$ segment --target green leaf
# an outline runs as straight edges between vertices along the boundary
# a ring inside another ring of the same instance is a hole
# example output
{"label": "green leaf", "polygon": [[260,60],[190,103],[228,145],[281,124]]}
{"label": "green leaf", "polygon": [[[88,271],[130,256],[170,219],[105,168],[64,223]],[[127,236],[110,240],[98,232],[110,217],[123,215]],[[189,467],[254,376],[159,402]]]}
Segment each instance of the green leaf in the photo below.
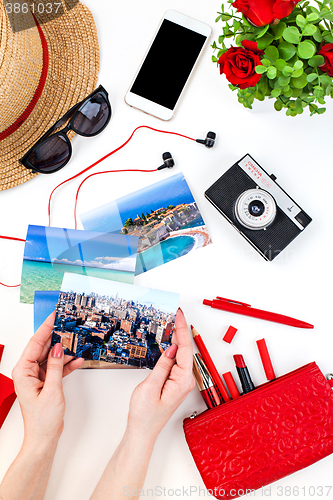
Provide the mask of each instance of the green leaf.
{"label": "green leaf", "polygon": [[280,21],[277,25],[272,25],[270,26],[274,36],[274,40],[277,40],[281,38],[284,31],[286,27],[286,25],[284,22]]}
{"label": "green leaf", "polygon": [[303,29],[305,27],[306,23],[306,19],[301,15],[297,15],[296,20],[296,22],[297,26],[298,26]]}
{"label": "green leaf", "polygon": [[282,72],[284,76],[291,76],[291,75],[293,72],[294,71],[292,67],[288,66],[286,66],[284,67]]}
{"label": "green leaf", "polygon": [[267,25],[257,33],[255,35],[255,39],[259,39],[264,36],[268,29],[269,29],[269,25]]}
{"label": "green leaf", "polygon": [[307,75],[307,81],[310,83],[314,82],[318,77],[319,76],[315,73],[310,73],[312,74]]}
{"label": "green leaf", "polygon": [[278,58],[279,58],[279,52],[277,48],[275,46],[271,45],[272,46],[267,47],[265,51],[265,58],[269,60],[273,65]]}
{"label": "green leaf", "polygon": [[232,15],[227,13],[224,13],[220,16],[219,16],[222,21],[229,21],[232,17]]}
{"label": "green leaf", "polygon": [[257,85],[259,91],[265,96],[268,90],[268,82],[266,77],[264,76],[262,76]]}
{"label": "green leaf", "polygon": [[267,67],[266,67],[262,65],[257,65],[255,68],[255,72],[258,74],[262,74],[266,72],[267,71]]}
{"label": "green leaf", "polygon": [[273,89],[271,92],[271,96],[276,98],[277,96],[278,98],[281,93],[282,92],[281,89]]}
{"label": "green leaf", "polygon": [[294,64],[293,68],[296,70],[298,70],[302,68],[303,68],[303,62],[301,60],[297,60]]}
{"label": "green leaf", "polygon": [[325,19],[331,22],[333,22],[333,13],[329,13],[327,14],[326,14],[322,17]]}
{"label": "green leaf", "polygon": [[308,41],[304,41],[299,43],[297,51],[299,56],[304,59],[309,59],[315,54],[316,50],[315,46],[310,42]]}
{"label": "green leaf", "polygon": [[270,33],[266,33],[265,35],[258,39],[257,44],[258,42],[258,48],[261,50],[263,50],[270,45],[274,38]]}
{"label": "green leaf", "polygon": [[313,67],[317,67],[323,65],[325,62],[325,60],[323,56],[319,55],[316,55],[311,58],[310,58],[308,62],[309,66]]}
{"label": "green leaf", "polygon": [[307,15],[306,19],[308,22],[312,22],[317,20],[318,18],[319,20],[319,14],[315,11],[313,12],[308,15]]}
{"label": "green leaf", "polygon": [[276,100],[274,104],[274,107],[276,111],[281,111],[283,107],[283,102],[282,104],[281,100]]}
{"label": "green leaf", "polygon": [[332,84],[332,79],[329,75],[325,74],[321,75],[320,78],[321,84],[325,86],[328,85]]}
{"label": "green leaf", "polygon": [[294,70],[292,74],[292,77],[297,78],[303,74],[303,68],[295,70]]}
{"label": "green leaf", "polygon": [[326,108],[318,108],[317,111],[318,114],[323,114],[326,110]]}
{"label": "green leaf", "polygon": [[317,27],[316,26],[312,24],[307,24],[302,32],[302,35],[305,36],[312,36],[317,31]]}
{"label": "green leaf", "polygon": [[293,44],[297,44],[299,43],[301,38],[301,34],[297,28],[293,26],[286,28],[283,33],[283,37],[285,40],[285,41]]}
{"label": "green leaf", "polygon": [[233,21],[233,25],[234,31],[238,31],[239,27],[240,29],[241,23],[235,19]]}
{"label": "green leaf", "polygon": [[277,71],[275,67],[274,66],[270,66],[267,70],[267,77],[272,80],[273,79],[276,77],[277,73]]}
{"label": "green leaf", "polygon": [[262,66],[263,64],[265,67],[269,67],[271,65],[271,61],[267,59],[263,58],[265,59],[261,59]]}
{"label": "green leaf", "polygon": [[[292,90],[292,97],[297,97],[301,95],[302,93],[302,89],[298,89],[294,88]],[[306,103],[305,104],[306,106]]]}
{"label": "green leaf", "polygon": [[284,96],[289,98],[290,97],[292,96],[293,90],[294,89],[290,88],[288,90],[284,92]]}
{"label": "green leaf", "polygon": [[314,40],[319,43],[321,43],[323,39],[320,29],[316,25],[316,30],[314,34],[313,35]]}
{"label": "green leaf", "polygon": [[301,89],[299,88],[303,88],[308,84],[307,77],[307,76],[304,72],[300,77],[296,78],[292,78],[291,81],[292,85],[296,88]]}
{"label": "green leaf", "polygon": [[290,77],[280,77],[278,80],[278,82],[279,86],[284,87],[288,85],[289,85],[290,79]]}
{"label": "green leaf", "polygon": [[264,101],[265,99],[265,95],[263,94],[257,89],[256,93],[255,94],[255,98],[260,101]]}
{"label": "green leaf", "polygon": [[277,59],[275,62],[275,67],[280,71],[282,71],[284,67],[285,67],[287,63],[282,59]]}
{"label": "green leaf", "polygon": [[280,57],[280,58],[285,60],[286,61],[287,61],[293,57],[297,50],[295,46],[292,44],[288,42],[283,42],[279,44],[278,49]]}
{"label": "green leaf", "polygon": [[324,40],[329,43],[333,43],[333,36],[330,34],[326,34],[328,35],[323,36]]}
{"label": "green leaf", "polygon": [[281,88],[283,89],[281,89],[284,95],[286,95],[290,90],[290,86],[288,85],[284,87]]}

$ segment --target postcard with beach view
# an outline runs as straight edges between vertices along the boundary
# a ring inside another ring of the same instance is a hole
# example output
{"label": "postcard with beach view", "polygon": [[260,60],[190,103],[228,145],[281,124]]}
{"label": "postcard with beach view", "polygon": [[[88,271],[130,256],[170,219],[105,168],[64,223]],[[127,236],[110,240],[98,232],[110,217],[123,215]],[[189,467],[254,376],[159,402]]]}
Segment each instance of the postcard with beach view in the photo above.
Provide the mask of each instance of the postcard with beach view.
{"label": "postcard with beach view", "polygon": [[138,237],[127,235],[120,235],[107,233],[29,225],[27,234],[24,252],[21,283],[20,301],[26,303],[33,303],[35,290],[60,290],[63,278],[65,272],[93,276],[110,280],[133,283],[136,263]]}
{"label": "postcard with beach view", "polygon": [[35,307],[35,327],[41,324],[55,305],[56,315],[51,345],[61,342],[65,354],[85,358],[84,368],[153,368],[161,355],[170,345],[175,326],[175,316],[178,308],[179,294],[91,277],[65,273],[61,289],[56,295],[49,292],[36,292]]}
{"label": "postcard with beach view", "polygon": [[211,241],[207,228],[183,174],[181,173],[149,186],[81,215],[81,220],[85,229],[139,236],[138,254],[135,275],[140,274],[184,255],[190,252],[208,245]]}

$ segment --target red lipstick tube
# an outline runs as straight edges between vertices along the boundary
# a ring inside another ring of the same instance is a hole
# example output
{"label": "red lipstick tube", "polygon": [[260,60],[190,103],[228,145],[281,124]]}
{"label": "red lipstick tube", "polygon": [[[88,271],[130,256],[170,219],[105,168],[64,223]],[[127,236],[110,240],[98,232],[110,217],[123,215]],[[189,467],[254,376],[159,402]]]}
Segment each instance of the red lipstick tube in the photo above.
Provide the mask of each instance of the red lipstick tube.
{"label": "red lipstick tube", "polygon": [[218,393],[214,385],[211,375],[206,366],[200,354],[196,353],[193,357],[193,374],[196,380],[197,385],[206,404],[208,408],[213,408],[219,405],[223,402]]}
{"label": "red lipstick tube", "polygon": [[242,355],[233,355],[236,366],[237,371],[240,379],[244,394],[249,392],[255,389],[255,387],[253,383],[246,365],[244,359]]}
{"label": "red lipstick tube", "polygon": [[231,373],[232,372],[228,372],[223,374],[223,377],[229,391],[232,398],[233,399],[239,398],[240,394],[236,385],[233,377]]}
{"label": "red lipstick tube", "polygon": [[261,339],[256,341],[264,369],[266,376],[267,380],[274,380],[276,377],[272,364],[269,353],[267,347],[265,339]]}

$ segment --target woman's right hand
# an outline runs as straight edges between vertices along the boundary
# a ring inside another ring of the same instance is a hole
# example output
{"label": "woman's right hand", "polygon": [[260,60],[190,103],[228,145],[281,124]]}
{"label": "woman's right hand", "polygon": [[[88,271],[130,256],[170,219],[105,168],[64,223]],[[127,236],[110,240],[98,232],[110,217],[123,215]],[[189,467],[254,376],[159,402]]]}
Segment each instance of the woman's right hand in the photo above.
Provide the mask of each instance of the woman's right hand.
{"label": "woman's right hand", "polygon": [[63,390],[62,378],[81,366],[84,360],[80,358],[74,359],[72,357],[63,355],[63,349],[60,343],[54,345],[51,352],[49,352],[55,315],[55,311],[46,320],[32,337],[12,373],[16,392],[20,405],[24,422],[24,440],[29,443],[56,442],[60,436],[63,428],[63,421],[65,409],[65,400]]}

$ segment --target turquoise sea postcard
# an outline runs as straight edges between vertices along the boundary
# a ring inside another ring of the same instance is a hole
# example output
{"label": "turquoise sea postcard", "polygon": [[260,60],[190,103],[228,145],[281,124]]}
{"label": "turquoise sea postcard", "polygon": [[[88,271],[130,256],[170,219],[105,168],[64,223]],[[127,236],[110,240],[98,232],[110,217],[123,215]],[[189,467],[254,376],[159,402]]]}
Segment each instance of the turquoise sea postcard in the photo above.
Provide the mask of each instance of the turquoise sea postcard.
{"label": "turquoise sea postcard", "polygon": [[81,215],[80,218],[85,229],[99,231],[139,236],[138,254],[135,274],[138,275],[211,243],[209,232],[182,172],[159,182],[151,185]]}
{"label": "turquoise sea postcard", "polygon": [[164,350],[170,346],[175,326],[175,317],[178,306],[179,295],[175,293],[90,277],[65,273],[60,292],[39,291],[35,292],[35,329],[37,329],[50,313],[56,308],[56,316],[51,345],[61,342],[65,354],[86,359],[83,368],[153,368]]}
{"label": "turquoise sea postcard", "polygon": [[33,303],[35,290],[60,290],[63,278],[65,272],[90,276],[129,283],[133,283],[136,263],[138,236],[116,234],[30,225],[27,234],[24,252],[21,283],[20,301],[26,303]]}

